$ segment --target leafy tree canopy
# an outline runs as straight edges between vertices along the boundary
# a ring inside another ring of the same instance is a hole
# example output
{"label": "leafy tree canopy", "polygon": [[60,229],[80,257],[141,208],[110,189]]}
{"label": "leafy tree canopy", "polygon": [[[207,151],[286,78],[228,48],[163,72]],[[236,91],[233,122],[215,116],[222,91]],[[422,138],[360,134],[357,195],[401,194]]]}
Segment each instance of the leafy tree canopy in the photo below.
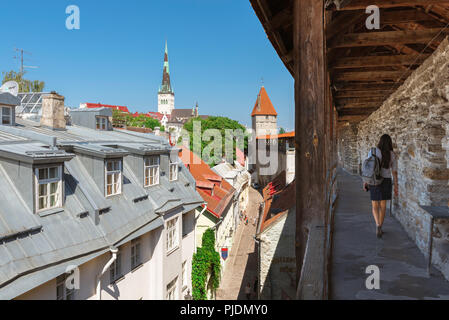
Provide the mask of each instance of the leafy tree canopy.
{"label": "leafy tree canopy", "polygon": [[160,124],[159,120],[148,117],[144,115],[140,115],[134,118],[131,114],[128,114],[118,110],[113,110],[113,123],[114,127],[122,127],[127,126],[143,128],[149,128],[153,130],[155,127],[159,127],[161,131],[165,131],[165,128]]}
{"label": "leafy tree canopy", "polygon": [[25,73],[18,73],[14,71],[11,71],[7,72],[2,72],[3,77],[2,81],[2,85],[3,84],[9,81],[16,81],[19,85],[19,92],[43,92],[43,91],[45,87],[45,82],[37,80],[28,80],[23,77]]}
{"label": "leafy tree canopy", "polygon": [[[204,149],[215,140],[212,137],[210,140],[204,139],[204,132],[209,129],[216,129],[220,132],[222,144],[222,156],[225,157],[225,151],[226,139],[232,139],[233,151],[232,160],[236,160],[237,135],[230,136],[226,136],[226,130],[230,129],[237,133],[239,129],[244,138],[243,143],[243,148],[247,151],[248,143],[246,128],[238,122],[229,118],[225,117],[211,116],[210,118],[204,119],[200,117],[193,118],[186,122],[183,128],[189,133],[190,150],[195,152],[194,143],[200,141],[194,141],[193,137],[194,125],[195,120],[201,122],[201,156],[205,162],[207,162],[211,167],[221,162],[222,158],[216,155],[212,151],[210,159],[205,157]],[[180,137],[179,143],[182,142],[183,137]],[[226,159],[229,161],[232,159]]]}

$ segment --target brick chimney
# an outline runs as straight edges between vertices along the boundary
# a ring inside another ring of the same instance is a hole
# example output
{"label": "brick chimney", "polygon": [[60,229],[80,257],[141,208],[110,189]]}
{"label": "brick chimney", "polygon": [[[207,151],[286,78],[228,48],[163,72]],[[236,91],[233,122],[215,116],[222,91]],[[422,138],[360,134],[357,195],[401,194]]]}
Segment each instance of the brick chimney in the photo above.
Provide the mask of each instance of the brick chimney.
{"label": "brick chimney", "polygon": [[64,104],[65,98],[53,91],[49,94],[42,97],[42,114],[41,118],[40,123],[43,126],[49,127],[56,130],[65,130],[66,126],[66,121],[64,111]]}

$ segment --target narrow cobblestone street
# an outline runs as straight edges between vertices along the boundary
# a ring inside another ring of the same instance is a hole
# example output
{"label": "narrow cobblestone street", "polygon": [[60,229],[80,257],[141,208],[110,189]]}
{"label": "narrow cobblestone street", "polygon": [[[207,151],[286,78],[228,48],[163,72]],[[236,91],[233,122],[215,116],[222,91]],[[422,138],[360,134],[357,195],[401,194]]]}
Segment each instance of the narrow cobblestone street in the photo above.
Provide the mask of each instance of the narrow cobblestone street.
{"label": "narrow cobblestone street", "polygon": [[263,200],[261,194],[256,190],[250,188],[249,202],[247,212],[249,219],[248,225],[245,225],[244,221],[241,222],[236,233],[233,246],[230,251],[226,268],[224,272],[220,287],[217,291],[217,300],[242,300],[246,299],[245,291],[245,287],[248,282],[251,284],[251,299],[256,299],[256,295],[254,291],[254,282],[257,275],[257,254],[254,237],[256,232],[257,222],[253,224],[254,218],[258,218],[258,211],[259,205]]}

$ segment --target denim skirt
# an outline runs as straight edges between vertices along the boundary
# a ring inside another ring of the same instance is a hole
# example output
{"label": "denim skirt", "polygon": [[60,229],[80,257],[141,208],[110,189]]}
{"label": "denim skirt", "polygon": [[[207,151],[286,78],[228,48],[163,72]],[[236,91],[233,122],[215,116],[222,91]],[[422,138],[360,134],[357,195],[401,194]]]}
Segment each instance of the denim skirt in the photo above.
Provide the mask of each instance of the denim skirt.
{"label": "denim skirt", "polygon": [[377,186],[370,185],[369,187],[371,199],[371,201],[375,201],[390,200],[392,199],[392,179],[390,178],[384,178],[381,184]]}

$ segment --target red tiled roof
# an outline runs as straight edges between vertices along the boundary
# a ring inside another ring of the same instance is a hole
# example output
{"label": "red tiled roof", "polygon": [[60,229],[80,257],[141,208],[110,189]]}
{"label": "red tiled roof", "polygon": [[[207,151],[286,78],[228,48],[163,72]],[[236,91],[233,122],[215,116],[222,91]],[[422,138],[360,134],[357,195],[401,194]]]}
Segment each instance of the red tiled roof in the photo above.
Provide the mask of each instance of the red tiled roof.
{"label": "red tiled roof", "polygon": [[257,100],[253,109],[251,116],[262,115],[272,115],[277,116],[277,113],[264,87],[262,87],[258,95]]}
{"label": "red tiled roof", "polygon": [[257,139],[262,139],[266,140],[273,139],[292,138],[296,137],[295,136],[295,131],[291,131],[291,132],[281,134],[273,135],[266,135],[258,136]]}
{"label": "red tiled roof", "polygon": [[164,115],[162,113],[156,112],[149,112],[146,114],[147,116],[160,121],[162,120]]}
{"label": "red tiled roof", "polygon": [[127,107],[126,106],[122,106],[108,105],[97,103],[99,104],[90,103],[86,103],[86,107],[89,108],[99,108],[104,107],[113,109],[123,111],[121,112],[129,113],[129,111]]}
{"label": "red tiled roof", "polygon": [[[228,205],[231,200],[235,190],[227,181],[216,175],[216,174],[203,160],[188,149],[183,146],[180,151],[179,156],[190,172],[196,181],[197,191],[202,197],[207,204],[207,210],[219,219]],[[221,184],[215,184],[216,181],[221,181]],[[209,189],[211,190],[204,190]]]}
{"label": "red tiled roof", "polygon": [[215,174],[203,174],[203,177],[209,180],[213,181],[217,181],[219,182],[223,180],[222,177],[219,176]]}
{"label": "red tiled roof", "polygon": [[214,183],[205,181],[196,181],[196,186],[200,188],[213,189],[214,187]]}
{"label": "red tiled roof", "polygon": [[236,156],[237,160],[240,164],[241,165],[244,167],[245,165],[245,156],[243,151],[238,148],[236,148]]}
{"label": "red tiled roof", "polygon": [[286,213],[296,205],[296,198],[295,194],[296,190],[296,184],[295,180],[286,186],[285,181],[286,175],[284,170],[278,176],[263,189],[264,205],[264,211],[261,221],[260,233],[267,227]]}

